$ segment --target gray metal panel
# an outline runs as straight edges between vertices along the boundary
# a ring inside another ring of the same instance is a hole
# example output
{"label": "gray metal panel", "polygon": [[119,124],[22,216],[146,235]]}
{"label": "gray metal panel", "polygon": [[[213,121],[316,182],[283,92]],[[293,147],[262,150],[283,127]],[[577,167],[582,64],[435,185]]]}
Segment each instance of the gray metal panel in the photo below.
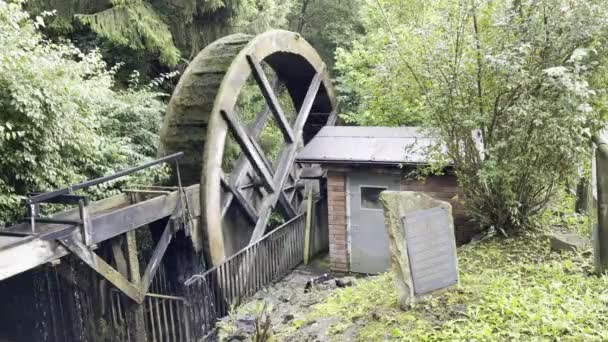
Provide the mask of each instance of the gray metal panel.
{"label": "gray metal panel", "polygon": [[384,222],[384,214],[382,209],[369,209],[362,205],[361,198],[361,187],[377,187],[389,190],[399,190],[400,184],[400,176],[391,174],[376,174],[369,172],[353,172],[348,175],[348,213],[350,248],[350,265],[351,271],[361,273],[377,273],[386,272],[390,267],[390,257],[388,236]]}
{"label": "gray metal panel", "polygon": [[455,245],[449,228],[447,211],[440,207],[405,214],[402,218],[402,224],[405,234],[411,272],[415,294],[420,295],[451,286],[458,282],[458,274],[456,258]]}
{"label": "gray metal panel", "polygon": [[371,137],[394,138],[401,138],[426,137],[429,135],[425,133],[418,127],[375,127],[353,126],[324,126],[315,137]]}
{"label": "gray metal panel", "polygon": [[298,160],[304,162],[330,162],[396,164],[408,163],[413,164],[424,164],[429,162],[429,149],[436,145],[435,141],[426,133],[415,127],[324,127],[315,138],[311,140],[297,156]]}

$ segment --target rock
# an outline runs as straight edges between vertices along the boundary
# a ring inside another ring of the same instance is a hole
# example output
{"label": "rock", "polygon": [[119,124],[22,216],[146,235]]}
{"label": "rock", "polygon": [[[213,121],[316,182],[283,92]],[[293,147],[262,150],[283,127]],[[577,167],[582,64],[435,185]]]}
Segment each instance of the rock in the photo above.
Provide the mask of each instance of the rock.
{"label": "rock", "polygon": [[[385,225],[388,235],[391,258],[391,269],[394,275],[398,296],[398,301],[402,309],[407,310],[419,299],[415,296],[404,230],[400,219],[406,214],[422,210],[440,207],[448,211],[448,233],[454,248],[454,255],[456,246],[451,205],[447,202],[437,200],[424,193],[420,192],[400,191],[385,191],[381,193],[380,198],[384,208],[385,221]],[[456,260],[456,254],[453,259]]]}
{"label": "rock", "polygon": [[336,287],[341,288],[349,287],[353,285],[354,282],[352,277],[343,277],[345,278],[341,278],[335,279],[335,283]]}
{"label": "rock", "polygon": [[285,324],[291,321],[295,318],[293,314],[288,314],[283,317],[283,324]]}
{"label": "rock", "polygon": [[311,289],[317,285],[323,284],[328,281],[332,279],[333,277],[327,274],[324,274],[318,277],[309,279],[305,285],[304,292],[306,293],[310,291]]}
{"label": "rock", "polygon": [[550,233],[551,250],[560,252],[563,251],[581,251],[587,249],[591,247],[591,243],[590,239],[579,235],[574,233]]}

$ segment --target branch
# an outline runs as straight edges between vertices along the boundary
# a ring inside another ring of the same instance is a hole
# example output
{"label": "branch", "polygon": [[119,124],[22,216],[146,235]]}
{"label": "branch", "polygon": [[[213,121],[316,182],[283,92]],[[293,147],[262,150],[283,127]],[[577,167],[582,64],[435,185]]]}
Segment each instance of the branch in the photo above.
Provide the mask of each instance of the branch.
{"label": "branch", "polygon": [[[477,21],[476,8],[473,8],[473,24],[474,28],[476,45],[477,63],[477,91],[479,112],[480,118],[483,118],[483,99],[482,76],[482,64],[481,47],[481,43],[479,37],[479,30]],[[482,127],[483,140],[486,141],[486,128]]]}

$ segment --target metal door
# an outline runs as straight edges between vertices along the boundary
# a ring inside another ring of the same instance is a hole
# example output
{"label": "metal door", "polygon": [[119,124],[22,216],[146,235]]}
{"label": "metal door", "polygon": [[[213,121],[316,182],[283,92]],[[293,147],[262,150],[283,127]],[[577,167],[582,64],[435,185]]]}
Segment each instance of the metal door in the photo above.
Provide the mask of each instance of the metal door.
{"label": "metal door", "polygon": [[400,174],[377,174],[370,172],[358,172],[349,174],[348,179],[349,201],[350,262],[352,271],[362,273],[378,273],[387,271],[390,266],[390,255],[388,237],[384,223],[384,213],[378,198],[381,191],[388,190],[400,191]]}

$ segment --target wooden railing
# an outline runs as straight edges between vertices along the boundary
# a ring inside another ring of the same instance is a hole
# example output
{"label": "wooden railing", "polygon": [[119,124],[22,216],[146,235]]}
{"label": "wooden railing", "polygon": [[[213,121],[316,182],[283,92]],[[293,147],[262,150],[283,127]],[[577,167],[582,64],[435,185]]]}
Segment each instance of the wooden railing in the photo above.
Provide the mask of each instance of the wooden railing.
{"label": "wooden railing", "polygon": [[255,243],[248,246],[235,254],[220,264],[199,275],[193,276],[185,283],[190,312],[190,332],[194,340],[199,340],[212,331],[218,319],[226,316],[232,308],[239,305],[243,299],[254,294],[264,287],[282,278],[303,261],[306,215],[299,215],[261,238]]}

